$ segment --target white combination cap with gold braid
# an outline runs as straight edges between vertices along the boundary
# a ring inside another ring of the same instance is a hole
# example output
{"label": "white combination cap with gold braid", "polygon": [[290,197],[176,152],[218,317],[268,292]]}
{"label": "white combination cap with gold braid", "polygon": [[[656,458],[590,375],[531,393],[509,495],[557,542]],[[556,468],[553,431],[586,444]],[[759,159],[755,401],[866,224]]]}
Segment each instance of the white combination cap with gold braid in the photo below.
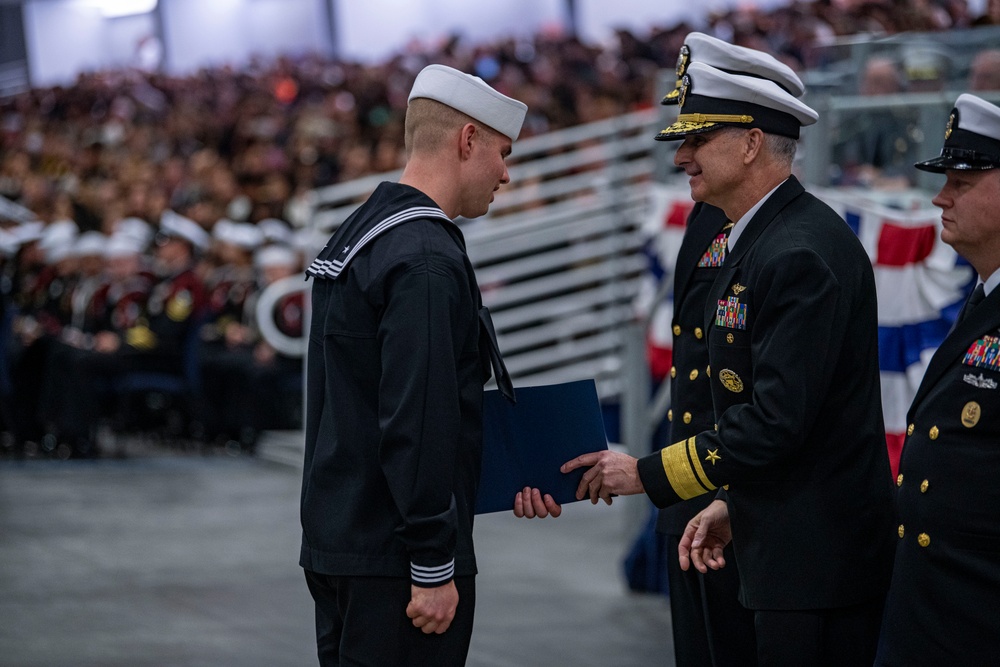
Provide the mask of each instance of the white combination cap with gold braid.
{"label": "white combination cap with gold braid", "polygon": [[705,64],[693,62],[683,77],[678,100],[680,111],[677,121],[660,132],[655,138],[662,141],[679,140],[690,134],[705,132],[727,126],[758,128],[767,133],[798,139],[801,127],[815,123],[819,115],[815,111],[771,81],[755,77],[730,74]]}
{"label": "white combination cap with gold braid", "polygon": [[757,50],[730,44],[717,38],[698,32],[693,32],[688,34],[678,56],[676,68],[676,87],[664,96],[660,103],[667,105],[677,104],[683,77],[691,63],[704,63],[728,73],[756,77],[772,81],[795,97],[801,97],[805,91],[804,84],[792,69],[769,54]]}

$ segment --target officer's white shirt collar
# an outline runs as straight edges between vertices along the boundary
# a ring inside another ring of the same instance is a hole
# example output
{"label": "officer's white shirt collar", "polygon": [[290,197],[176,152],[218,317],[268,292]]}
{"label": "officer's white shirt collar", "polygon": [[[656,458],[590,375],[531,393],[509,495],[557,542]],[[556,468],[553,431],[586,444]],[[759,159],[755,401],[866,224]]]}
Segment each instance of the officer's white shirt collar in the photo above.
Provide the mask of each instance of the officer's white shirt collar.
{"label": "officer's white shirt collar", "polygon": [[1000,283],[1000,269],[998,269],[984,281],[980,278],[984,285],[984,292],[987,297]]}
{"label": "officer's white shirt collar", "polygon": [[785,181],[783,181],[770,191],[762,198],[737,221],[728,236],[727,252],[732,252],[740,236],[754,215],[770,197]]}

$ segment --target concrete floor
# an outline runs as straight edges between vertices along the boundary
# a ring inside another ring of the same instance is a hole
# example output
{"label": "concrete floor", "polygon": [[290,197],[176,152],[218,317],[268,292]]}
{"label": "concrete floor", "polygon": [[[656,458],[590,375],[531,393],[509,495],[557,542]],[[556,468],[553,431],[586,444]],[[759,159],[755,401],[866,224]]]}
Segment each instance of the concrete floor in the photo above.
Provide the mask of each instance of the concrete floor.
{"label": "concrete floor", "polygon": [[[264,446],[261,458],[149,454],[124,460],[0,462],[0,665],[22,667],[315,666],[311,602],[297,561],[299,472],[293,454]],[[497,513],[477,518],[476,539],[480,568],[476,626],[468,664],[472,667],[673,666],[668,600],[663,596],[629,594],[621,580],[621,556],[632,538],[625,526],[643,512],[642,499],[620,499],[612,506],[568,505],[558,521],[528,521]]]}

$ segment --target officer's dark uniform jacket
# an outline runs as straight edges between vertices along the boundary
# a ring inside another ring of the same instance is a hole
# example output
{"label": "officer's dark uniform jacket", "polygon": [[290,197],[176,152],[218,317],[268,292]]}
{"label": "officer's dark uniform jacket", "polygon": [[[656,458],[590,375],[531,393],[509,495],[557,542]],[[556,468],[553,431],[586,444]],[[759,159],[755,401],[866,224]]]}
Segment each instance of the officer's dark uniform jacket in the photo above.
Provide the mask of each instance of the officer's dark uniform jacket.
{"label": "officer's dark uniform jacket", "polygon": [[1000,649],[1000,495],[996,479],[1000,466],[1000,289],[995,289],[957,325],[939,347],[928,366],[909,411],[907,432],[896,482],[899,520],[893,579],[887,600],[877,665],[996,665]]}
{"label": "officer's dark uniform jacket", "polygon": [[[708,369],[708,351],[704,318],[704,308],[710,290],[725,258],[724,245],[717,247],[726,226],[730,224],[722,210],[696,202],[689,217],[688,225],[677,258],[674,276],[674,309],[672,321],[673,345],[673,364],[671,370],[671,407],[668,413],[670,424],[670,442],[678,442],[713,428],[715,423]],[[660,510],[657,523],[658,532],[681,535],[690,519],[714,500],[714,495],[704,494]]]}
{"label": "officer's dark uniform jacket", "polygon": [[741,574],[741,602],[750,609],[819,609],[853,605],[883,594],[889,578],[893,532],[890,470],[885,443],[879,387],[876,293],[872,268],[863,247],[844,221],[791,177],[775,191],[752,218],[714,282],[706,308],[704,326],[709,341],[709,374],[718,427],[673,444],[639,461],[639,472],[648,496],[661,507],[717,490],[728,484],[728,501],[735,551]]}
{"label": "officer's dark uniform jacket", "polygon": [[301,504],[303,531],[300,566],[327,575],[411,577],[413,584],[431,586],[447,583],[453,575],[476,574],[472,537],[473,512],[481,460],[483,383],[489,378],[489,358],[480,342],[480,295],[460,230],[429,197],[409,186],[386,182],[343,224],[307,272],[315,277],[307,372],[306,449]]}

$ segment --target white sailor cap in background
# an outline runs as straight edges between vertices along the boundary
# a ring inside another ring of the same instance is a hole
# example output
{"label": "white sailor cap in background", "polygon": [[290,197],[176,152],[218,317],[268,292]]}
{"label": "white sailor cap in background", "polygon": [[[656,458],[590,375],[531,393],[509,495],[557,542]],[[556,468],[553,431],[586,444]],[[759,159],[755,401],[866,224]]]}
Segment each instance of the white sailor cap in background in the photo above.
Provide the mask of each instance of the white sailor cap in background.
{"label": "white sailor cap in background", "polygon": [[154,235],[152,228],[145,220],[137,217],[127,217],[115,223],[114,234],[121,234],[133,238],[143,249],[148,246]]}
{"label": "white sailor cap in background", "polygon": [[61,260],[70,252],[79,232],[77,225],[73,222],[68,220],[50,222],[41,229],[41,234],[38,247],[42,250],[47,262],[51,263],[58,261],[52,257],[58,255]]}
{"label": "white sailor cap in background", "polygon": [[53,265],[68,259],[74,258],[73,249],[73,242],[68,240],[62,240],[43,249],[43,253],[45,261],[48,265]]}
{"label": "white sailor cap in background", "polygon": [[131,235],[119,231],[110,236],[104,248],[104,256],[107,260],[129,256],[141,255],[146,245]]}
{"label": "white sailor cap in background", "polygon": [[306,264],[310,263],[323,249],[330,237],[314,227],[305,227],[294,231],[291,246],[301,252]]}
{"label": "white sailor cap in background", "polygon": [[692,32],[687,35],[677,60],[675,89],[667,93],[660,102],[665,105],[677,104],[683,77],[691,63],[697,62],[709,65],[727,73],[752,76],[772,81],[795,97],[801,97],[805,91],[804,84],[792,69],[769,54],[757,50],[730,44],[717,38],[698,32]]}
{"label": "white sailor cap in background", "polygon": [[14,240],[19,247],[26,244],[42,240],[45,227],[44,223],[37,221],[30,221],[32,222],[23,223],[12,229]]}
{"label": "white sailor cap in background", "polygon": [[251,251],[261,245],[264,239],[263,233],[256,225],[248,223],[237,223],[227,219],[220,219],[213,228],[212,235],[219,242],[235,246],[247,251]]}
{"label": "white sailor cap in background", "polygon": [[274,244],[259,248],[254,255],[254,264],[257,268],[262,269],[278,266],[287,267],[297,269],[301,267],[301,255],[294,249],[286,245]]}
{"label": "white sailor cap in background", "polygon": [[985,170],[1000,168],[1000,108],[974,95],[962,94],[958,98],[947,122],[944,135],[944,144],[939,157],[916,163],[914,167],[926,171],[940,173],[950,170]]}
{"label": "white sailor cap in background", "polygon": [[730,74],[702,63],[693,62],[683,77],[679,98],[680,112],[676,121],[658,134],[655,138],[662,141],[683,139],[687,135],[710,131],[727,126],[746,128],[758,128],[765,132],[798,139],[801,126],[814,124],[819,116],[815,111],[769,80]]}
{"label": "white sailor cap in background", "polygon": [[416,78],[408,98],[408,102],[417,98],[428,98],[439,102],[455,109],[507,136],[513,141],[517,139],[528,107],[522,102],[506,96],[493,89],[483,80],[450,67],[438,64],[432,64],[423,68]]}
{"label": "white sailor cap in background", "polygon": [[0,228],[0,256],[9,257],[14,257],[17,253],[20,246],[20,242],[16,231]]}
{"label": "white sailor cap in background", "polygon": [[208,247],[210,240],[209,234],[194,221],[167,208],[161,215],[159,230],[162,235],[169,237],[182,239],[188,242],[197,250],[203,250]]}
{"label": "white sailor cap in background", "polygon": [[290,244],[292,241],[292,231],[290,226],[282,220],[275,218],[267,218],[258,222],[257,225],[262,232],[265,243],[271,243]]}
{"label": "white sailor cap in background", "polygon": [[109,238],[100,232],[94,231],[87,231],[80,235],[76,240],[73,250],[73,255],[77,257],[102,257],[105,252],[105,247]]}

